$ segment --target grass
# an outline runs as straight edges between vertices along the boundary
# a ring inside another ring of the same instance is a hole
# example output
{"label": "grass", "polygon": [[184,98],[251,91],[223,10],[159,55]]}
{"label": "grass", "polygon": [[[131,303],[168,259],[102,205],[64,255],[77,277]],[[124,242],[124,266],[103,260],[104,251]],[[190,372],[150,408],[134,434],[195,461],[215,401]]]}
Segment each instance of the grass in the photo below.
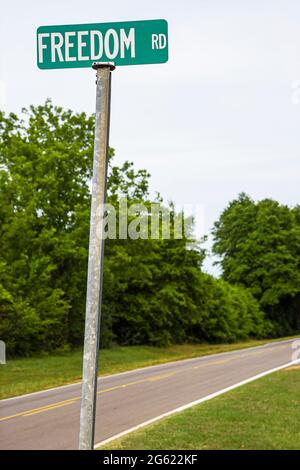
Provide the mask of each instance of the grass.
{"label": "grass", "polygon": [[113,442],[102,448],[111,450],[120,449],[170,450],[174,449],[189,450],[300,450],[300,366],[287,369],[270,375],[197,406],[167,418]]}
{"label": "grass", "polygon": [[[72,352],[8,360],[6,365],[0,365],[0,399],[6,398],[41,390],[74,382],[81,380],[82,362],[82,350]],[[117,347],[112,349],[100,351],[100,362],[99,366],[100,374],[111,374],[166,362],[223,352],[240,349],[263,344],[267,342],[266,340],[255,341],[253,340],[232,344],[210,345],[206,344],[190,345],[176,345],[164,348],[145,346]]]}

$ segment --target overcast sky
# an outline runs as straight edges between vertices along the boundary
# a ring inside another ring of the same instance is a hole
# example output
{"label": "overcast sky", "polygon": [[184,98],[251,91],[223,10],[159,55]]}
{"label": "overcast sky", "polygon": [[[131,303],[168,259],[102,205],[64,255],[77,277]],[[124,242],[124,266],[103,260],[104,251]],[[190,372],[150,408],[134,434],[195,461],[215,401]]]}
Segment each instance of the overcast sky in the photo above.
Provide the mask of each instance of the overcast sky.
{"label": "overcast sky", "polygon": [[[4,0],[1,5],[0,28],[0,107],[6,111],[19,112],[22,106],[42,103],[50,96],[56,104],[80,111],[93,112],[95,104],[95,72],[89,69],[39,70],[36,65],[36,28],[41,25],[88,23],[165,18],[169,24],[169,60],[167,64],[120,67],[113,72],[111,131],[110,143],[116,150],[116,161],[133,160],[137,168],[147,168],[152,175],[151,189],[159,191],[166,200],[172,200],[176,203],[198,205],[204,209],[204,228],[199,222],[197,230],[208,233],[212,225],[226,205],[243,190],[255,199],[271,197],[290,205],[299,203],[300,146],[300,3],[295,0],[155,0],[148,1],[96,0]],[[208,260],[205,269],[215,272]]]}

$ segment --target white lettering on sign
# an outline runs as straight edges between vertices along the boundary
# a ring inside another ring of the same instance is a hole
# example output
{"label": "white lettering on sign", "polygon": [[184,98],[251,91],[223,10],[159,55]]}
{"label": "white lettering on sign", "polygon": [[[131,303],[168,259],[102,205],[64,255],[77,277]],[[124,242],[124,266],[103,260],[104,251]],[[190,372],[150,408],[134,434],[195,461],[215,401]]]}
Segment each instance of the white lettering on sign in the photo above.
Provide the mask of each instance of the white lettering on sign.
{"label": "white lettering on sign", "polygon": [[88,31],[81,31],[79,32],[78,33],[78,60],[82,61],[85,60],[89,60],[89,57],[87,56],[83,56],[82,53],[82,49],[87,46],[87,42],[84,42],[83,40],[83,36],[87,36],[88,35]]}
{"label": "white lettering on sign", "polygon": [[[51,58],[52,62],[55,62],[56,58],[56,53],[55,55],[56,51],[58,56],[59,61],[63,62],[64,60],[63,55],[61,49],[63,45],[64,39],[62,34],[60,33],[51,33]],[[57,39],[58,41],[55,40]]]}
{"label": "white lettering on sign", "polygon": [[161,33],[162,34],[152,34],[152,49],[165,49],[167,45],[167,42],[166,35]]}
{"label": "white lettering on sign", "polygon": [[[94,61],[96,61],[100,59],[102,57],[103,53],[103,36],[100,31],[95,30],[90,32],[91,44],[91,55],[90,59]],[[96,51],[96,47],[95,45],[96,41],[96,36],[98,39],[98,44],[99,42],[97,54]]]}
{"label": "white lettering on sign", "polygon": [[128,50],[130,46],[131,48],[131,57],[135,59],[135,33],[134,28],[131,28],[127,37],[124,29],[120,29],[120,34],[121,54],[121,58],[125,58],[125,46]]}
{"label": "white lettering on sign", "polygon": [[43,50],[47,48],[47,45],[45,44],[43,44],[43,39],[50,36],[50,33],[42,33],[38,35],[38,58],[39,62],[43,62]]}
{"label": "white lettering on sign", "polygon": [[66,32],[65,35],[65,60],[68,61],[76,61],[76,57],[72,56],[70,56],[70,49],[74,48],[74,43],[70,42],[70,38],[76,36],[76,33],[74,32]]}
{"label": "white lettering on sign", "polygon": [[[119,49],[119,40],[118,35],[116,31],[112,29],[110,29],[106,32],[104,42],[104,47],[106,55],[109,59],[113,59],[118,55]],[[110,48],[111,43],[113,43],[113,47],[112,52]],[[113,41],[111,41],[111,36],[113,39]]]}
{"label": "white lettering on sign", "polygon": [[[38,33],[38,59],[40,63],[44,63],[45,51],[49,51],[50,47],[51,62],[65,62],[82,61],[99,61],[104,55],[109,59],[113,60],[120,54],[120,58],[125,58],[128,52],[131,58],[135,58],[135,28],[130,28],[127,34],[124,28],[117,31],[113,29],[109,29],[104,33],[98,30],[86,31],[69,31],[62,34],[58,32],[46,33]],[[157,48],[161,48],[162,41],[159,37],[165,35],[157,35]],[[153,37],[152,39],[152,49],[153,47]]]}

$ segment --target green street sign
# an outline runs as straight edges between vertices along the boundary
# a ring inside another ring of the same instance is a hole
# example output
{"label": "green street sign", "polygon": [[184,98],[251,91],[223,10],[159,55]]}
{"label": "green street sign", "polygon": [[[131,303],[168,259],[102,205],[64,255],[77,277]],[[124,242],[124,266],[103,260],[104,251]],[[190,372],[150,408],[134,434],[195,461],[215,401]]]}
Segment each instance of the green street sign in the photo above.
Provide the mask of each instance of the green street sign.
{"label": "green street sign", "polygon": [[75,68],[91,67],[94,62],[110,62],[117,66],[162,63],[168,61],[168,25],[166,20],[147,20],[140,21],[109,23],[101,23],[78,25],[42,26],[37,29],[37,64],[40,69]]}

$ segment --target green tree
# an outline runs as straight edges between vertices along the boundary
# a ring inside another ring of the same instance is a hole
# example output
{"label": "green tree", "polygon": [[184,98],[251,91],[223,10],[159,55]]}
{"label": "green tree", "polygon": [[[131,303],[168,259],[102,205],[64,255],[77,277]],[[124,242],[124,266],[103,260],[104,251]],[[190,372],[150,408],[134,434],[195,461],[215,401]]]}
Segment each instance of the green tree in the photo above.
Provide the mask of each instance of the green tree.
{"label": "green tree", "polygon": [[[44,105],[23,110],[23,116],[19,119],[14,113],[7,116],[0,114],[0,238],[1,242],[0,257],[1,265],[0,282],[15,306],[26,305],[24,317],[30,310],[29,330],[34,323],[33,336],[26,348],[16,346],[16,339],[12,340],[12,327],[19,331],[17,324],[5,330],[8,314],[1,310],[2,335],[7,341],[9,351],[32,351],[42,349],[52,350],[67,344],[78,345],[82,340],[85,306],[87,255],[89,228],[90,196],[89,185],[91,176],[94,126],[94,119],[83,113],[79,114],[54,106],[49,99]],[[110,165],[109,192],[113,198],[117,190],[137,195],[147,189],[147,175],[145,171],[136,172],[128,161],[120,169],[111,165],[113,150],[109,150]],[[22,308],[16,309],[21,313],[15,319],[22,326]]]}
{"label": "green tree", "polygon": [[[22,116],[0,114],[0,336],[7,344],[8,353],[21,355],[81,345],[83,340],[90,209],[90,185],[92,166],[94,119],[83,113],[77,113],[54,106],[49,99],[44,105],[23,110]],[[188,236],[176,240],[174,223],[178,216],[172,204],[165,204],[158,194],[154,201],[170,214],[171,228],[170,238],[163,237],[161,212],[159,218],[158,236],[133,239],[107,239],[105,245],[102,321],[102,345],[123,344],[146,344],[165,345],[173,342],[196,341],[232,341],[250,336],[260,336],[266,333],[266,325],[257,303],[248,291],[240,287],[233,287],[201,272],[205,251],[190,239],[193,227],[191,222]],[[152,222],[154,216],[149,193],[149,173],[145,170],[135,170],[131,162],[124,162],[120,167],[113,164],[113,149],[109,150],[108,202],[115,208],[118,222],[120,199],[127,198],[130,204],[144,204],[143,217]],[[127,210],[129,225],[136,222],[134,212]],[[293,217],[299,225],[299,210],[295,210]],[[244,214],[244,223],[252,223]],[[232,271],[226,268],[227,276]],[[254,209],[248,204],[250,212]]]}
{"label": "green tree", "polygon": [[230,283],[247,287],[258,300],[262,309],[273,324],[275,334],[288,334],[300,330],[300,239],[299,208],[292,209],[275,201],[267,199],[255,203],[248,195],[241,194],[238,199],[231,202],[221,215],[214,227],[214,251],[220,258],[224,279]]}

